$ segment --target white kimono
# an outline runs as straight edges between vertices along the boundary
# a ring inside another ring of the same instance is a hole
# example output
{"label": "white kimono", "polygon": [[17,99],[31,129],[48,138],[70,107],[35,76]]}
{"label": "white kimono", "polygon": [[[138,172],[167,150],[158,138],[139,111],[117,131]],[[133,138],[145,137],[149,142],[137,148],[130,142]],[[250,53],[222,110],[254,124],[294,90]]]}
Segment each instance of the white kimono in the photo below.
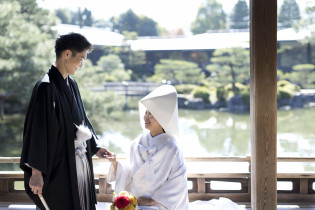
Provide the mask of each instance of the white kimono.
{"label": "white kimono", "polygon": [[119,193],[121,191],[125,190],[130,192],[137,197],[144,197],[151,198],[159,203],[159,204],[152,206],[139,206],[138,209],[148,210],[159,209],[182,210],[189,209],[186,169],[183,156],[174,139],[169,135],[165,133],[159,135],[152,138],[150,133],[146,133],[139,139],[133,140],[130,150],[130,163],[128,164],[118,163],[116,174],[111,166],[108,178],[108,183],[116,180],[115,187],[115,192]]}

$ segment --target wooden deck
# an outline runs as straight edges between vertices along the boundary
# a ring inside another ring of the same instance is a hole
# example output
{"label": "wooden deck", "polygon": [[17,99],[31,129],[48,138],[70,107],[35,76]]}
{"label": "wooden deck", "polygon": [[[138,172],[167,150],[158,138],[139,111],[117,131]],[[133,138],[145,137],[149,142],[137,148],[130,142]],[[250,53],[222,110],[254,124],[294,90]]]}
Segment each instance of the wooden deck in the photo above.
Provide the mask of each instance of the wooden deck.
{"label": "wooden deck", "polygon": [[[192,173],[190,169],[190,165],[202,164],[206,167],[214,163],[220,164],[231,163],[247,163],[248,171],[250,167],[250,157],[239,158],[237,157],[220,157],[216,158],[186,158],[190,202],[197,200],[209,200],[215,198],[224,197],[228,198],[237,203],[244,205],[250,210],[251,192],[250,172],[236,172],[227,170],[227,172]],[[315,173],[277,173],[277,181],[287,183],[292,188],[277,191],[278,209],[315,209]],[[0,208],[4,209],[8,208],[9,204],[27,204],[31,208],[30,201],[25,192],[21,187],[23,180],[23,171],[0,171]],[[97,198],[99,202],[111,202],[113,190],[111,185],[106,182],[106,173],[101,173],[95,172],[95,180],[97,191]],[[309,162],[315,162],[315,158],[278,158],[278,162],[300,162],[304,163]],[[20,158],[0,158],[0,163],[18,163]],[[107,160],[98,159],[93,159],[94,163],[109,164]],[[219,183],[224,185],[220,187],[215,186]]]}

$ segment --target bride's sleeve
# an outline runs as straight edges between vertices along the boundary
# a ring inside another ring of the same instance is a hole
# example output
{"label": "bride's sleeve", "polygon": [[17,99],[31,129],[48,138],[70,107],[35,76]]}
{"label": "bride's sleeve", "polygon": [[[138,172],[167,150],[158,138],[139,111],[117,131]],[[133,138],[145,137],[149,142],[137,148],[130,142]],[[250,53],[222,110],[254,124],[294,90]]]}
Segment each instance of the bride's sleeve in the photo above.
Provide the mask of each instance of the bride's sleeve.
{"label": "bride's sleeve", "polygon": [[115,166],[114,168],[112,164],[111,167],[110,167],[107,179],[107,182],[111,184],[114,182],[115,182],[115,192],[118,192],[127,190],[129,189],[127,189],[130,184],[131,181],[130,168],[125,162],[122,162],[118,161],[117,168],[117,170],[115,170]]}
{"label": "bride's sleeve", "polygon": [[169,161],[172,166],[169,176],[166,182],[160,186],[160,188],[155,191],[151,198],[169,209],[188,209],[188,194],[187,183],[186,168],[182,154],[178,149],[174,155],[174,159],[171,161]]}
{"label": "bride's sleeve", "polygon": [[[131,181],[131,175],[130,160],[126,159],[128,160],[122,161],[118,161],[117,166],[117,168],[112,165],[114,164],[111,164],[108,174],[107,178],[107,182],[115,185],[115,192],[125,191],[129,191],[131,189],[129,189]],[[132,148],[130,145],[130,149]]]}

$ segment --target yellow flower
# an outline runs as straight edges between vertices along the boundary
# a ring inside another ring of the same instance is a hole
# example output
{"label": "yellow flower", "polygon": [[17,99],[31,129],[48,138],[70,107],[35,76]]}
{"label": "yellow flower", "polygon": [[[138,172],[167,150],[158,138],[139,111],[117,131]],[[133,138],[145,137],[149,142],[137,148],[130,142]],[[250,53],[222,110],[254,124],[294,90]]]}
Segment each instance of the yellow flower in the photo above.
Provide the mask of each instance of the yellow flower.
{"label": "yellow flower", "polygon": [[135,209],[134,206],[135,205],[129,204],[123,209],[128,210],[134,210]]}
{"label": "yellow flower", "polygon": [[137,204],[137,200],[135,196],[131,196],[130,198],[129,196],[130,202],[130,204],[135,205]]}
{"label": "yellow flower", "polygon": [[110,205],[110,210],[115,210],[115,206],[113,202],[111,206]]}

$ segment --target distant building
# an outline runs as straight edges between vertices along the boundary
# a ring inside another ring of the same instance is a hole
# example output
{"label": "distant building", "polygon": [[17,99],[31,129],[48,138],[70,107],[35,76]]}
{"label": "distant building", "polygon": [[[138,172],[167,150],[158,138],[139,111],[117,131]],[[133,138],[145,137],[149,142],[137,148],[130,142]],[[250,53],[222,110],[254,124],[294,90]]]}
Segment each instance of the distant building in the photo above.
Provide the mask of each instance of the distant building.
{"label": "distant building", "polygon": [[[210,32],[191,36],[173,37],[140,37],[136,40],[130,40],[124,41],[124,36],[120,34],[105,29],[90,27],[81,27],[74,25],[69,25],[61,24],[55,27],[59,34],[64,34],[72,31],[81,33],[87,37],[96,48],[90,56],[90,58],[94,64],[103,53],[102,48],[105,46],[121,46],[128,45],[132,51],[144,51],[146,54],[147,67],[149,71],[153,71],[153,67],[162,58],[177,58],[184,59],[189,61],[194,59],[202,69],[207,64],[214,50],[225,48],[238,47],[249,48],[249,43],[250,39],[249,35],[249,31],[239,30],[228,30],[215,32],[211,31]],[[311,36],[311,30],[304,30],[296,31],[291,28],[287,29],[282,29],[278,31],[278,49],[283,46],[289,46],[285,53],[278,55],[278,68],[286,71],[290,71],[293,65],[303,63],[315,63],[315,47],[309,43],[306,45],[302,45],[299,41]],[[206,64],[196,58],[196,56],[201,56],[205,57],[202,61],[206,60]]]}
{"label": "distant building", "polygon": [[[239,30],[226,30],[228,31],[210,32],[187,37],[141,37],[137,40],[131,40],[127,42],[131,45],[131,50],[142,50],[146,52],[147,62],[151,62],[151,69],[156,64],[163,53],[162,58],[168,58],[173,52],[180,53],[187,60],[191,60],[192,53],[203,52],[208,55],[208,64],[214,50],[225,48],[238,47],[249,48],[249,44],[250,40],[249,31]],[[311,43],[303,45],[299,42],[307,37],[311,37],[311,30],[304,30],[296,31],[292,28],[278,30],[277,36],[278,44],[278,49],[283,46],[287,46],[287,50],[282,54],[278,54],[278,69],[290,72],[293,65],[305,63],[315,63],[315,46],[311,46]],[[198,64],[201,68],[204,66]],[[314,27],[314,31],[315,31],[315,24]]]}

